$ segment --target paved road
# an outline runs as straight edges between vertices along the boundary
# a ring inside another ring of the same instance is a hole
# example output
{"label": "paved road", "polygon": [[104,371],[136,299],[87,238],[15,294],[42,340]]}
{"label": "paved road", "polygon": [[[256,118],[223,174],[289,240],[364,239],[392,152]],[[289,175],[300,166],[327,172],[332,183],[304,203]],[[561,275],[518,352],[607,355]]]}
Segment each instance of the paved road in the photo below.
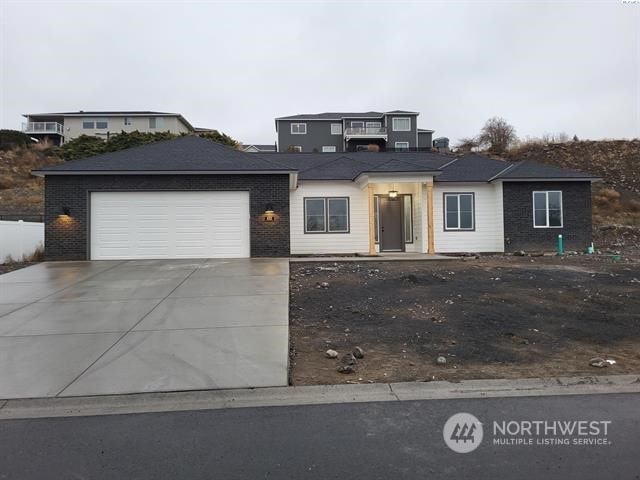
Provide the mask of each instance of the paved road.
{"label": "paved road", "polygon": [[[19,479],[202,479],[373,479],[492,478],[571,479],[640,478],[640,393],[571,396],[441,400],[255,408],[47,419],[9,420],[0,422],[0,478]],[[493,446],[493,420],[610,420],[606,446]],[[484,424],[484,438],[477,450],[466,454],[454,453],[443,443],[442,428],[448,417],[457,412],[470,412]]]}

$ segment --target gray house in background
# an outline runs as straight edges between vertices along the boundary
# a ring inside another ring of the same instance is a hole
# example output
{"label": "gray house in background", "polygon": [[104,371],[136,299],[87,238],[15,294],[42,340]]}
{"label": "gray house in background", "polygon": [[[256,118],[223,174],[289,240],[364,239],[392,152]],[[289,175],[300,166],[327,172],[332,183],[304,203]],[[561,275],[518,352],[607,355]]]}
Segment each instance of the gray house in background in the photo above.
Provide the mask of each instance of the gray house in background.
{"label": "gray house in background", "polygon": [[278,152],[353,152],[365,150],[396,151],[431,151],[433,130],[418,128],[417,123],[418,112],[395,110],[387,112],[340,113],[334,112],[315,114],[303,114],[276,118],[275,123],[278,141]]}

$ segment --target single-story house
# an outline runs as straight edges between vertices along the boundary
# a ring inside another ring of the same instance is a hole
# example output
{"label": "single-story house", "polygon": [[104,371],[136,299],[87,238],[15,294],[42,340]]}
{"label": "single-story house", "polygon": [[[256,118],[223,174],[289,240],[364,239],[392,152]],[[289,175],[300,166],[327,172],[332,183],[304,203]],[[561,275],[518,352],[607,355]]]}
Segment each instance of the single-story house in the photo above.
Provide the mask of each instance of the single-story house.
{"label": "single-story house", "polygon": [[281,153],[246,153],[197,137],[184,137],[42,168],[32,173],[45,177],[45,257],[60,260],[287,256],[321,254],[374,254],[380,251],[438,253],[471,252],[502,252],[522,249],[553,250],[560,233],[567,248],[583,251],[591,242],[591,182],[599,180],[589,175],[528,161],[512,163],[473,154],[458,156],[427,152]]}

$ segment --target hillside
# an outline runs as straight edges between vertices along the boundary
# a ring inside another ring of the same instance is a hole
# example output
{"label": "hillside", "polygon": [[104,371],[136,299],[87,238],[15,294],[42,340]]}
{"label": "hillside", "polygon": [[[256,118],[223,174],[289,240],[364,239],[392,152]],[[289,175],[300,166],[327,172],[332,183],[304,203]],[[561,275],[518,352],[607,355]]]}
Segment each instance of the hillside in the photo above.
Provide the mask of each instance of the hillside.
{"label": "hillside", "polygon": [[597,248],[612,251],[622,251],[628,254],[640,254],[640,139],[630,140],[585,141],[546,144],[538,142],[529,142],[511,150],[506,158],[513,161],[528,159],[543,163],[586,172],[602,178],[603,182],[594,184],[592,197],[593,205],[594,242]]}
{"label": "hillside", "polygon": [[15,147],[7,150],[0,150],[0,215],[41,215],[43,211],[43,180],[30,174],[31,170],[43,166],[57,164],[63,162],[48,145],[35,145]]}
{"label": "hillside", "polygon": [[585,172],[601,177],[604,182],[595,184],[593,191],[594,224],[599,226],[612,224],[640,226],[640,139],[630,140],[582,141],[550,144],[534,143],[524,144],[510,151],[507,160],[530,160]]}

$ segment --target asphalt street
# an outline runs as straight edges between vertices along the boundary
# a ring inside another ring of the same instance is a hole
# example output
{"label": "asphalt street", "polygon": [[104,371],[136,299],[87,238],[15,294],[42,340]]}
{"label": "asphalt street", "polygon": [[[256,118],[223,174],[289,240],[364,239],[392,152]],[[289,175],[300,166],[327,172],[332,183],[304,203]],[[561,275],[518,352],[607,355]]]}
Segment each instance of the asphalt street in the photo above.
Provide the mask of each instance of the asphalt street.
{"label": "asphalt street", "polygon": [[[9,420],[0,421],[0,479],[344,479],[457,479],[468,478],[573,479],[640,478],[640,394],[620,394],[382,402],[227,409],[158,413]],[[443,428],[448,417],[460,412],[471,413],[482,423],[483,439],[471,453],[455,453],[444,443]],[[545,426],[570,425],[575,421],[601,422],[597,436],[586,426],[582,435],[561,435],[557,430],[533,437],[525,434],[534,422],[546,421]],[[494,422],[516,435],[494,433]],[[499,437],[512,444],[494,444]]]}

